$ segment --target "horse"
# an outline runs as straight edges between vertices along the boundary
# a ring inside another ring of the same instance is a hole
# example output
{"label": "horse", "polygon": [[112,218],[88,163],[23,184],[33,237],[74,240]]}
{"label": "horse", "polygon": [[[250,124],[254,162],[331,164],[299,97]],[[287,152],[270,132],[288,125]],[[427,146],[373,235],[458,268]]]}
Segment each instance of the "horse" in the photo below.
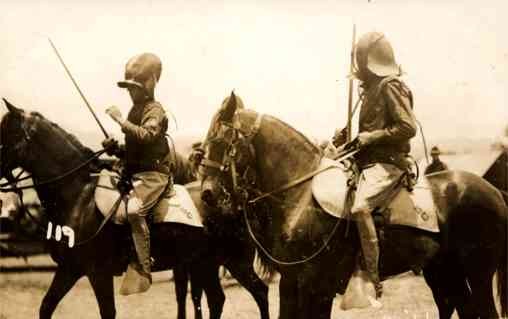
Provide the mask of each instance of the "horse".
{"label": "horse", "polygon": [[[98,179],[90,176],[91,169],[97,165],[93,152],[84,146],[72,135],[37,112],[28,112],[14,106],[4,99],[8,111],[0,121],[0,178],[5,177],[12,181],[12,169],[19,167],[31,174],[35,189],[49,221],[61,229],[73,230],[76,244],[70,249],[70,242],[50,240],[50,253],[57,266],[52,282],[43,299],[39,311],[39,318],[44,319],[50,318],[61,300],[80,278],[87,276],[97,299],[101,318],[115,318],[116,312],[114,298],[113,276],[122,274],[128,262],[123,247],[131,245],[123,242],[128,234],[127,228],[108,222],[103,224],[104,218],[96,207],[93,194]],[[268,288],[252,269],[255,250],[247,236],[240,237],[240,230],[227,236],[210,236],[204,229],[175,223],[160,223],[151,226],[152,255],[155,259],[154,271],[170,269],[176,266],[182,267],[191,273],[190,279],[205,290],[210,310],[210,318],[220,318],[225,298],[218,276],[218,264],[224,264],[235,278],[250,292],[259,307],[261,318],[268,318]],[[208,212],[200,198],[200,183],[189,185],[188,190],[199,211],[205,217]],[[15,186],[1,191],[16,190]]]}
{"label": "horse", "polygon": [[[184,265],[175,265],[173,268],[175,287],[175,292],[178,306],[177,319],[184,319],[186,316],[186,299],[188,283],[191,282],[191,298],[193,302],[195,317],[197,319],[202,318],[201,303],[203,288],[198,281],[191,279],[192,271]],[[186,158],[180,153],[175,151],[173,161],[173,180],[175,184],[187,185],[196,181],[196,172],[190,160]],[[252,252],[252,247],[244,247],[243,250]],[[194,193],[195,202],[200,201],[200,198]],[[248,257],[253,257],[255,256],[249,253]]]}
{"label": "horse", "polygon": [[[310,180],[298,180],[317,169],[323,153],[302,134],[277,118],[240,107],[237,96],[232,92],[213,117],[205,142],[202,175],[202,198],[207,204],[225,208],[217,211],[224,212],[215,219],[228,218],[231,212],[244,217],[242,223],[246,224],[264,262],[276,268],[281,275],[279,286],[280,298],[280,318],[330,318],[335,292],[343,293],[349,279],[354,271],[360,246],[355,224],[326,214],[312,196]],[[448,171],[426,177],[438,210],[439,233],[432,233],[415,228],[386,224],[380,237],[381,257],[379,266],[382,279],[413,269],[423,269],[424,278],[431,290],[441,318],[450,318],[454,310],[463,318],[498,318],[493,297],[492,279],[496,271],[498,276],[497,286],[501,302],[501,315],[507,315],[507,240],[508,210],[499,191],[479,176],[461,171]]]}

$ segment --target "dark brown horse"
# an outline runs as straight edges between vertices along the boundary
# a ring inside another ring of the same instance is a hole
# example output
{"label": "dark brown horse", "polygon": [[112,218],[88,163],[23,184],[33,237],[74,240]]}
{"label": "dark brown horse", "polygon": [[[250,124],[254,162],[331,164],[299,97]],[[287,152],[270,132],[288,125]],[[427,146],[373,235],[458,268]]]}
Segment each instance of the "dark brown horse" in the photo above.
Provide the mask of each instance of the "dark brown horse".
{"label": "dark brown horse", "polygon": [[[49,220],[55,225],[66,226],[74,232],[75,246],[69,249],[70,242],[51,240],[51,256],[58,265],[52,282],[42,302],[40,309],[40,318],[50,318],[58,304],[80,277],[87,276],[96,296],[102,318],[114,318],[116,314],[114,301],[113,276],[121,274],[127,263],[122,247],[131,246],[121,240],[129,231],[125,228],[108,223],[97,233],[103,219],[95,204],[93,197],[96,179],[90,177],[90,165],[86,165],[93,152],[80,144],[78,140],[38,113],[29,113],[17,108],[5,101],[9,111],[4,116],[0,124],[0,177],[10,177],[12,169],[20,167],[31,173],[38,196]],[[152,254],[156,261],[153,271],[171,269],[176,265],[181,266],[191,274],[191,280],[204,289],[207,296],[211,318],[220,318],[225,297],[218,276],[218,266],[223,263],[235,278],[252,294],[260,308],[261,318],[268,318],[267,286],[260,280],[253,269],[254,249],[247,236],[240,236],[241,230],[221,237],[211,236],[200,228],[171,223],[153,224],[152,231]],[[202,214],[207,213],[200,199],[200,186],[187,188]]]}
{"label": "dark brown horse", "polygon": [[[208,204],[225,207],[224,212],[229,212],[230,207],[239,207],[236,214],[245,215],[244,222],[251,226],[253,237],[269,262],[281,273],[280,290],[280,318],[330,318],[335,291],[343,291],[354,269],[359,243],[355,225],[324,213],[313,199],[309,181],[300,184],[256,202],[252,198],[279,188],[316,169],[322,156],[320,150],[306,138],[286,124],[271,116],[260,117],[258,113],[237,107],[237,97],[233,94],[225,101],[213,120],[205,143],[204,178],[202,197]],[[456,309],[460,318],[490,318],[497,317],[493,295],[492,278],[496,271],[503,315],[507,315],[507,208],[500,193],[481,177],[465,172],[448,172],[427,177],[439,210],[440,234],[434,234],[408,227],[386,225],[380,240],[381,250],[380,271],[383,278],[416,268],[423,269],[425,278],[432,291],[441,318],[449,318]],[[223,215],[216,218],[229,218]]]}

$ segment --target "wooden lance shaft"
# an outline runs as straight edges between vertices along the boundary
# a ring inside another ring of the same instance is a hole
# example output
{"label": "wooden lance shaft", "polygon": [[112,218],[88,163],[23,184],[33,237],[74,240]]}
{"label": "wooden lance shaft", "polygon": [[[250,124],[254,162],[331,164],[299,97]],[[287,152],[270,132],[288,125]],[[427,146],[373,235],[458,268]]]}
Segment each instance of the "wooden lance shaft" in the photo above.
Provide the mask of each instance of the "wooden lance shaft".
{"label": "wooden lance shaft", "polygon": [[353,28],[352,45],[351,49],[350,60],[350,75],[348,90],[348,109],[347,132],[347,142],[350,142],[352,139],[352,120],[353,112],[352,108],[353,100],[353,88],[354,84],[353,80],[354,64],[354,59],[356,31],[356,26],[354,23]]}
{"label": "wooden lance shaft", "polygon": [[48,38],[49,42],[66,72],[85,103],[91,113],[99,126],[103,133],[106,138],[110,138],[107,132],[101,123],[91,106],[79,87],[77,83],[70,72],[59,53],[56,47],[50,38]]}

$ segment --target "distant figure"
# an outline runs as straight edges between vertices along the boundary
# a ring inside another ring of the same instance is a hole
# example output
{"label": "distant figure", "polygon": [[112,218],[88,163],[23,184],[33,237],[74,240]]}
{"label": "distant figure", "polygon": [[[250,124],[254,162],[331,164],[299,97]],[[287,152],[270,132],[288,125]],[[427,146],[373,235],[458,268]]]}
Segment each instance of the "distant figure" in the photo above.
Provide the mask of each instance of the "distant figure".
{"label": "distant figure", "polygon": [[429,164],[425,170],[425,175],[441,171],[448,170],[448,166],[443,162],[440,160],[439,156],[441,153],[438,147],[434,146],[433,148],[432,146],[431,152],[430,154],[432,158],[432,162]]}
{"label": "distant figure", "polygon": [[202,147],[202,142],[196,142],[192,144],[192,149],[188,159],[189,163],[190,161],[191,172],[195,179],[199,179],[199,167],[204,155],[204,151]]}

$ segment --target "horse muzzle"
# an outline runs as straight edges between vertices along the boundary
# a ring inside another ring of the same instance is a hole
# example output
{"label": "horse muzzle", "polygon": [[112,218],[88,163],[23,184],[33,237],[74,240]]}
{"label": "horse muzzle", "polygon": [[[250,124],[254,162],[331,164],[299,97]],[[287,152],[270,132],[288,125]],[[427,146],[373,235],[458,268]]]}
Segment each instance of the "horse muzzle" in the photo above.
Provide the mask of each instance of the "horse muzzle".
{"label": "horse muzzle", "polygon": [[214,191],[214,188],[213,183],[210,182],[205,180],[202,185],[201,198],[203,202],[207,205],[211,207],[216,207],[217,205],[217,191]]}

